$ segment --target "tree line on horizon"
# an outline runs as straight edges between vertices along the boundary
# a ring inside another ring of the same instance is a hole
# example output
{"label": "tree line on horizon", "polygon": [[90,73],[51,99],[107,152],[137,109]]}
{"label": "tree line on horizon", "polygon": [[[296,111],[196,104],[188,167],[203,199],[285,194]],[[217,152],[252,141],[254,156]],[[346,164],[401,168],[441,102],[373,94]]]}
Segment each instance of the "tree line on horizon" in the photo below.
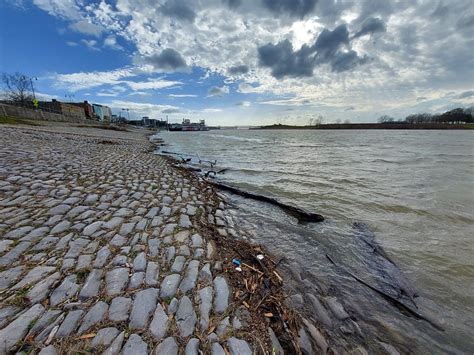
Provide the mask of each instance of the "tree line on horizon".
{"label": "tree line on horizon", "polygon": [[440,114],[420,113],[407,115],[404,120],[396,120],[393,117],[386,115],[379,117],[378,122],[382,124],[393,123],[420,124],[431,123],[454,124],[459,124],[474,123],[474,107],[465,108],[459,107]]}

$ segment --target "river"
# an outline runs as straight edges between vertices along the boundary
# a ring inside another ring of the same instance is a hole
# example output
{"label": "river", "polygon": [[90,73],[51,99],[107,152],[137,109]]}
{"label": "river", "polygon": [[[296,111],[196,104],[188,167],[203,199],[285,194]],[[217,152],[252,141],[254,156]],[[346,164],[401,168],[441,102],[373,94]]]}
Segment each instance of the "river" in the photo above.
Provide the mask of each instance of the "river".
{"label": "river", "polygon": [[[195,164],[200,160],[218,161],[215,170],[229,168],[222,174],[218,174],[217,179],[250,191],[260,193],[323,215],[326,220],[319,224],[300,225],[278,212],[256,206],[255,202],[233,197],[241,207],[236,215],[243,227],[266,232],[251,234],[254,241],[268,244],[276,253],[280,252],[293,260],[302,271],[327,280],[327,284],[343,283],[338,292],[364,305],[360,311],[376,331],[380,331],[381,312],[386,314],[383,323],[397,335],[389,340],[404,338],[402,342],[416,352],[428,350],[438,353],[474,353],[474,215],[474,134],[468,131],[347,130],[217,130],[206,132],[162,132],[158,135],[171,145],[163,149],[184,154]],[[384,301],[376,301],[371,291],[347,286],[347,277],[329,267],[322,268],[323,256],[328,253],[342,268],[366,277],[380,278],[369,269],[386,267],[378,262],[369,262],[366,254],[360,251],[360,241],[355,237],[354,222],[363,223],[398,267],[407,281],[417,291],[416,303],[419,311],[442,326],[444,332],[387,307]]]}

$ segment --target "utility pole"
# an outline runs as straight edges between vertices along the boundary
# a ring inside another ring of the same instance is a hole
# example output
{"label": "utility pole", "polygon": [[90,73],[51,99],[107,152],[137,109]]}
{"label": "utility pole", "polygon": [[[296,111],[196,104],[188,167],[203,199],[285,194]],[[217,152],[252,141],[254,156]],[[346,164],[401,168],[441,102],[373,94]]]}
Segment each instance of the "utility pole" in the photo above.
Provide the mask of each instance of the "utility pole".
{"label": "utility pole", "polygon": [[130,112],[129,108],[122,108],[122,110],[127,112],[128,120],[129,121],[130,121],[130,117],[129,110]]}
{"label": "utility pole", "polygon": [[69,98],[69,102],[72,102],[72,98],[75,96],[72,94],[66,94],[65,97],[68,98]]}
{"label": "utility pole", "polygon": [[33,94],[34,99],[36,102],[35,90],[34,92],[34,87],[32,79],[38,80],[37,77],[31,77],[29,78]]}

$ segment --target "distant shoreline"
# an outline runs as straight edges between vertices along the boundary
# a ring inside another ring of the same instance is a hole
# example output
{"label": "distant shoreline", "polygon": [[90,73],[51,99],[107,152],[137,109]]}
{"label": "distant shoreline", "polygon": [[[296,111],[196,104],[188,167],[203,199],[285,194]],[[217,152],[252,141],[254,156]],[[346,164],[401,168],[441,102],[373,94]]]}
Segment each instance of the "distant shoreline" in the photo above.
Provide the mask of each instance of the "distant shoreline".
{"label": "distant shoreline", "polygon": [[428,123],[413,124],[407,123],[352,123],[348,124],[324,124],[312,126],[306,126],[286,125],[278,124],[248,128],[252,130],[257,129],[316,129],[320,130],[329,129],[356,129],[360,130],[373,129],[385,129],[420,130],[470,130],[474,129],[474,124],[450,124]]}

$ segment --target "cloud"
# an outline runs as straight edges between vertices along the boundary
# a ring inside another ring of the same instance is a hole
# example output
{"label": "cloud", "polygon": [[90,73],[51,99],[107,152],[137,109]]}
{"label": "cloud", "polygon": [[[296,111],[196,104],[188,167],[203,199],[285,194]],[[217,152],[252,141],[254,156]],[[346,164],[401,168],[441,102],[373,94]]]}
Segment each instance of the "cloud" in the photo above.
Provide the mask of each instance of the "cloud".
{"label": "cloud", "polygon": [[228,72],[230,75],[234,75],[245,74],[249,72],[249,67],[246,65],[239,65],[237,66],[229,67]]}
{"label": "cloud", "polygon": [[161,12],[166,15],[180,20],[188,21],[193,22],[196,16],[195,12],[190,8],[184,0],[169,0],[160,7]]}
{"label": "cloud", "polygon": [[102,33],[104,30],[102,26],[99,26],[92,23],[87,20],[80,20],[69,25],[69,28],[74,31],[80,33],[97,37],[100,37]]}
{"label": "cloud", "polygon": [[313,11],[316,5],[317,0],[263,0],[263,5],[271,11],[277,14],[288,14],[292,16],[297,16],[302,18],[306,15]]}
{"label": "cloud", "polygon": [[163,110],[160,112],[168,114],[179,113],[180,111],[179,109],[175,108],[168,108]]}
{"label": "cloud", "polygon": [[474,91],[466,91],[462,93],[458,96],[459,99],[463,99],[467,98],[474,97]]}
{"label": "cloud", "polygon": [[38,7],[49,14],[53,16],[59,17],[65,19],[81,19],[80,9],[77,4],[75,0],[33,0],[33,3]]}
{"label": "cloud", "polygon": [[183,98],[192,97],[196,97],[199,95],[191,94],[169,94],[168,97],[173,98]]}
{"label": "cloud", "polygon": [[366,20],[365,21],[360,29],[353,37],[354,38],[362,37],[363,36],[374,33],[379,32],[385,32],[386,30],[386,26],[384,22],[381,19],[377,18],[370,18]]}
{"label": "cloud", "polygon": [[321,32],[313,46],[303,45],[299,50],[294,51],[291,42],[287,39],[275,45],[270,43],[258,48],[258,52],[261,66],[271,68],[271,73],[273,77],[280,79],[287,77],[312,77],[315,66],[326,63],[330,64],[332,71],[337,72],[341,72],[353,69],[355,67],[368,61],[367,57],[360,58],[354,50],[350,49],[349,33],[345,25],[340,25],[332,31],[325,29]]}
{"label": "cloud", "polygon": [[278,79],[288,76],[296,77],[309,76],[313,76],[314,60],[314,52],[309,47],[305,45],[298,51],[294,52],[290,41],[287,39],[275,45],[270,43],[258,48],[259,59],[261,67],[262,66],[271,68],[272,76]]}
{"label": "cloud", "polygon": [[80,42],[84,44],[87,48],[94,51],[98,51],[101,50],[97,47],[97,43],[99,43],[95,40],[91,40],[81,39]]}
{"label": "cloud", "polygon": [[78,46],[78,43],[73,41],[67,41],[66,44],[67,45],[71,47],[74,47]]}
{"label": "cloud", "polygon": [[229,87],[224,85],[225,86],[219,87],[215,86],[209,89],[208,94],[208,96],[212,97],[213,96],[222,96],[226,94],[229,94]]}
{"label": "cloud", "polygon": [[133,90],[146,90],[159,89],[171,87],[175,87],[181,85],[182,83],[178,81],[165,80],[159,79],[149,79],[146,81],[142,81],[138,82],[132,81],[121,81],[121,82],[126,84]]}
{"label": "cloud", "polygon": [[252,106],[250,105],[252,104],[248,101],[243,101],[236,103],[237,106],[248,107]]}
{"label": "cloud", "polygon": [[175,50],[171,48],[168,48],[163,50],[160,54],[156,54],[144,58],[144,62],[147,64],[152,65],[154,69],[164,72],[185,71],[188,69],[185,61],[181,55]]}
{"label": "cloud", "polygon": [[104,46],[112,49],[119,50],[123,50],[123,47],[118,44],[117,41],[116,37],[113,35],[108,35],[104,40]]}

